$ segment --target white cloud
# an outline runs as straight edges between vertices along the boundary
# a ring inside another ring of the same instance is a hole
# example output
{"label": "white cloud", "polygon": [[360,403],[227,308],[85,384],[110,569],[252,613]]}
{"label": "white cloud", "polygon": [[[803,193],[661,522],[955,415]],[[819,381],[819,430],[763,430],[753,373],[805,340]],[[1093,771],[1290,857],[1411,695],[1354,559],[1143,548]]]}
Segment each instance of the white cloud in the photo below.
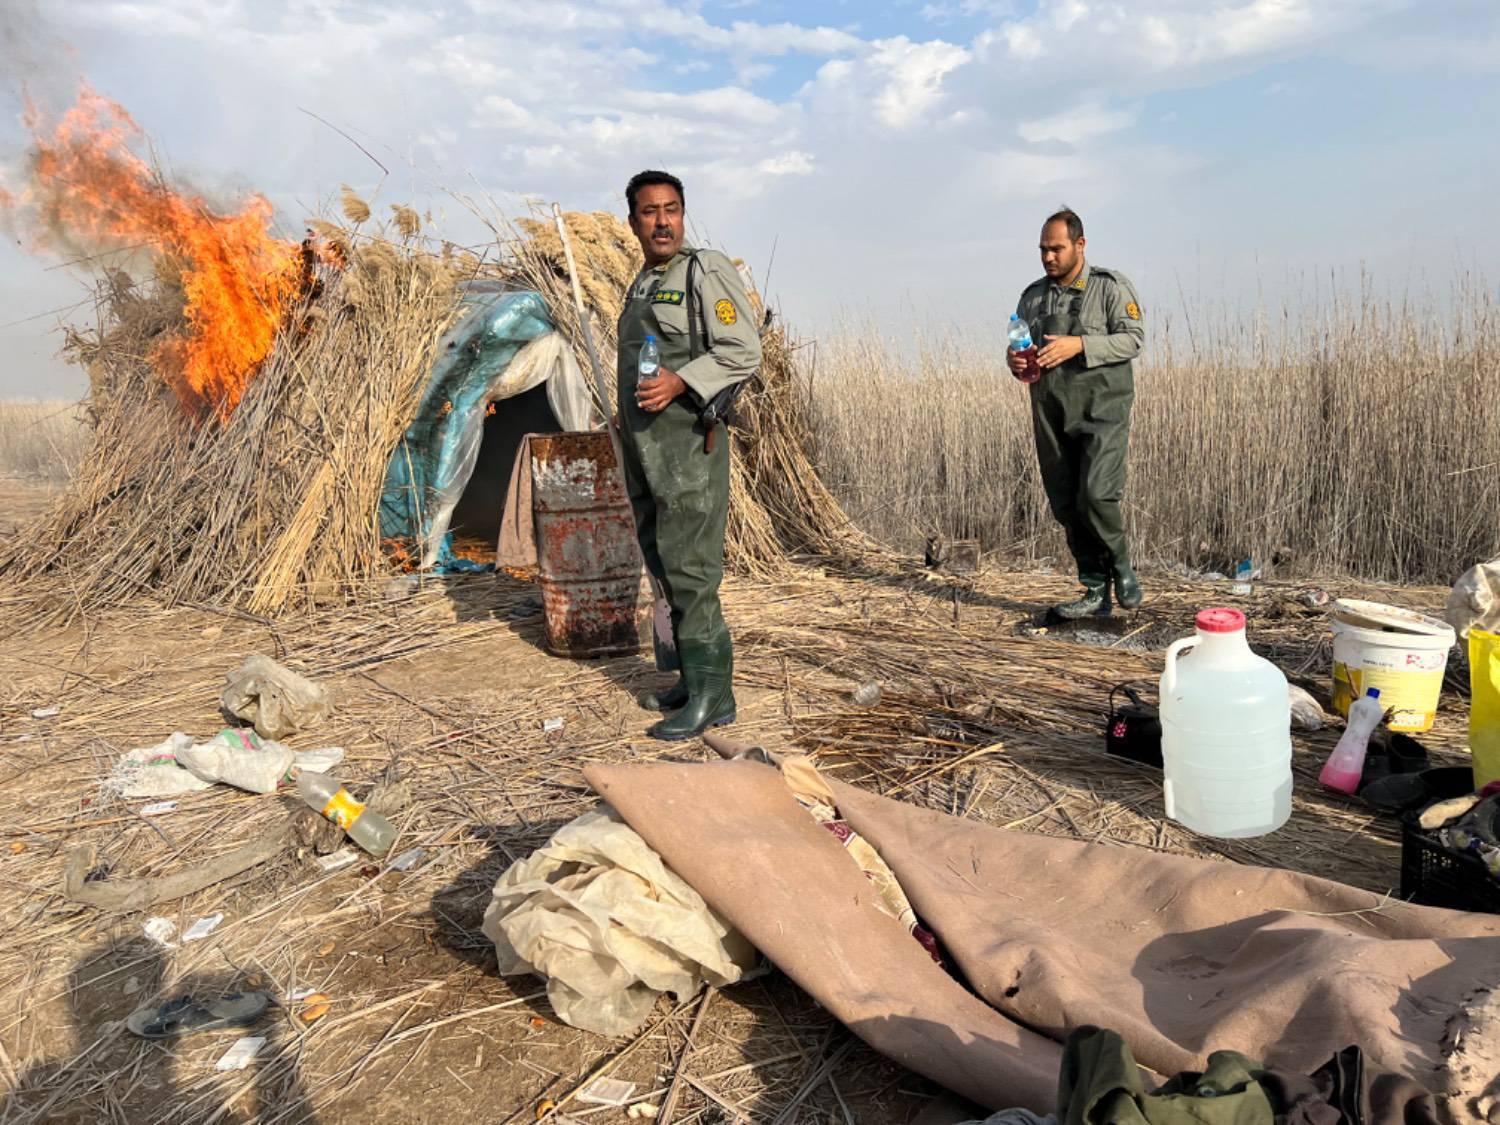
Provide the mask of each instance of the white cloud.
{"label": "white cloud", "polygon": [[756,165],[756,171],[766,176],[803,176],[813,173],[815,160],[811,153],[798,150],[789,150],[764,159]]}
{"label": "white cloud", "polygon": [[1096,101],[1089,101],[1057,114],[1020,123],[1016,130],[1023,140],[1033,143],[1057,141],[1070,145],[1077,145],[1126,128],[1134,124],[1138,112],[1134,109],[1111,109]]}

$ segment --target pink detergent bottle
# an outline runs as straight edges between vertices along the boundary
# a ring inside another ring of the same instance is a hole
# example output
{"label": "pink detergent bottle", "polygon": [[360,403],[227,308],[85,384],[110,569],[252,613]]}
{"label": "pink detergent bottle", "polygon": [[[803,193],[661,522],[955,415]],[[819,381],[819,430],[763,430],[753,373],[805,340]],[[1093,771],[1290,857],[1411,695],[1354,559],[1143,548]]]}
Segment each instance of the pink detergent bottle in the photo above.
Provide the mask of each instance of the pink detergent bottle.
{"label": "pink detergent bottle", "polygon": [[1368,741],[1384,715],[1384,710],[1379,702],[1380,690],[1372,687],[1368,689],[1365,695],[1351,704],[1346,729],[1321,771],[1319,777],[1320,782],[1329,788],[1351,795],[1357,792],[1368,747]]}

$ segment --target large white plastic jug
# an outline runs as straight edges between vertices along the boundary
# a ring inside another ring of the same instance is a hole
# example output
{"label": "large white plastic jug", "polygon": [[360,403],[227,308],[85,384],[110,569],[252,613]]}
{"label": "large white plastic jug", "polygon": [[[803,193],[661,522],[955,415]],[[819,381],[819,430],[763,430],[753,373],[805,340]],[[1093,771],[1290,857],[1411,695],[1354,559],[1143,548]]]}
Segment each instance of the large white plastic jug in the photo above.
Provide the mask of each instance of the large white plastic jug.
{"label": "large white plastic jug", "polygon": [[1205,609],[1196,616],[1197,636],[1176,641],[1168,649],[1159,691],[1166,812],[1169,817],[1202,834],[1226,839],[1268,834],[1283,825],[1290,815],[1292,786],[1289,694],[1285,677],[1272,663],[1254,654],[1245,640],[1246,617],[1236,609]]}

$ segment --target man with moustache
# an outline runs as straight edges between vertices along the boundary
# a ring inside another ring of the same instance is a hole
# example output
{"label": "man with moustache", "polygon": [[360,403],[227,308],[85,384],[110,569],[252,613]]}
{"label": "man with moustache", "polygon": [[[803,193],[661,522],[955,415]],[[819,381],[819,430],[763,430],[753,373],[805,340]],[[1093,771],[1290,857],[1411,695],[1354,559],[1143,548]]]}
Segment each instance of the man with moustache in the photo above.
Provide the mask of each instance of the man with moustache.
{"label": "man with moustache", "polygon": [[[736,267],[724,254],[685,245],[685,198],[681,180],[663,171],[644,171],[631,178],[625,190],[630,225],[641,246],[646,263],[628,289],[617,329],[618,418],[626,480],[644,560],[668,600],[681,672],[677,685],[641,700],[647,709],[674,712],[649,729],[654,738],[678,742],[735,720],[732,644],[719,601],[729,494],[730,443],[724,422],[705,407],[722,407],[725,392],[753,376],[761,364],[761,346],[752,308]],[[654,378],[640,378],[640,353],[648,335],[654,337],[662,365]]]}
{"label": "man with moustache", "polygon": [[[1080,217],[1065,207],[1048,217],[1041,232],[1039,248],[1045,276],[1023,290],[1017,309],[1039,347],[1036,358],[1043,373],[1029,388],[1034,436],[1042,480],[1053,516],[1062,525],[1083,589],[1077,599],[1053,607],[1053,613],[1067,621],[1109,611],[1111,584],[1117,604],[1129,610],[1140,606],[1143,595],[1131,562],[1122,509],[1133,386],[1132,361],[1143,345],[1144,329],[1137,294],[1123,274],[1088,264],[1084,255],[1086,242]],[[1019,353],[1007,351],[1008,365],[1018,378],[1025,372],[1025,361]]]}

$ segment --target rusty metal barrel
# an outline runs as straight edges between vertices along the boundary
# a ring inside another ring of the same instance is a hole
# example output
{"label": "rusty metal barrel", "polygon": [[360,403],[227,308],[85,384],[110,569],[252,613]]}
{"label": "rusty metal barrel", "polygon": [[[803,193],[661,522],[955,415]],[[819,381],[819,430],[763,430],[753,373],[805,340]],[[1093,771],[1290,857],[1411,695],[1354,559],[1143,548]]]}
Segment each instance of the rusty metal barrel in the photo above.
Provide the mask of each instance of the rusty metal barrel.
{"label": "rusty metal barrel", "polygon": [[632,513],[611,437],[603,431],[536,435],[530,438],[533,507],[548,648],[558,655],[578,658],[637,652],[649,641],[653,603],[644,574]]}

